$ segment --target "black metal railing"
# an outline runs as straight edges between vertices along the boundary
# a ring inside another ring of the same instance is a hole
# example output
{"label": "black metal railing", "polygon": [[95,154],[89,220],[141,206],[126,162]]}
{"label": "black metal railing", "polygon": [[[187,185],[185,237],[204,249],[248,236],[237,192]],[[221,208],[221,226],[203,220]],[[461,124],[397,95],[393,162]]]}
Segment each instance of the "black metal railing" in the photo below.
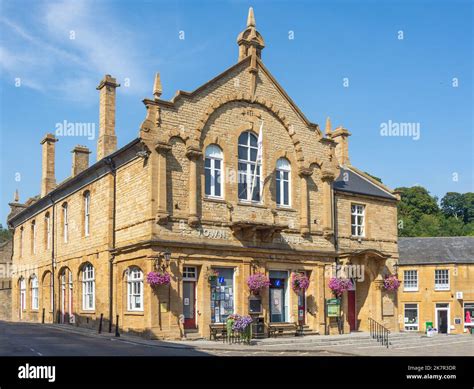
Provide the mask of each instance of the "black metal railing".
{"label": "black metal railing", "polygon": [[390,330],[389,330],[381,324],[369,317],[370,336],[378,342],[383,346],[389,347],[389,338]]}

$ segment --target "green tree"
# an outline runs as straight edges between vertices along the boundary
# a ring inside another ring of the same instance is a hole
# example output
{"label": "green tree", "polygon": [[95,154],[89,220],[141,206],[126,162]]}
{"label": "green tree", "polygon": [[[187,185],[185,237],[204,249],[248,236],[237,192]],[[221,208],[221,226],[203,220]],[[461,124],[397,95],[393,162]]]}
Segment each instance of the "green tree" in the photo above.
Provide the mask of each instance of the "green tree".
{"label": "green tree", "polygon": [[464,213],[465,200],[463,195],[459,193],[455,192],[449,192],[441,199],[441,209],[444,215],[447,217],[461,218],[464,219]]}
{"label": "green tree", "polygon": [[463,197],[464,220],[464,223],[469,223],[474,222],[474,194],[473,192],[469,192],[462,195]]}
{"label": "green tree", "polygon": [[1,223],[0,224],[0,243],[4,242],[10,239],[12,235],[11,236],[11,231],[8,229],[3,227]]}

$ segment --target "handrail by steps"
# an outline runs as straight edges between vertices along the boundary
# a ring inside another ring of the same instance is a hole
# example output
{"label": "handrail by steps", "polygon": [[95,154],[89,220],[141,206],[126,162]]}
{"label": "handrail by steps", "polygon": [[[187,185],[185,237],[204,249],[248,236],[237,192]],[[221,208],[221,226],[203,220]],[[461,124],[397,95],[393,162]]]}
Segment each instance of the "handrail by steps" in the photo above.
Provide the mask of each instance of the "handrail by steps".
{"label": "handrail by steps", "polygon": [[384,326],[373,319],[369,317],[370,336],[378,342],[383,346],[389,347],[389,338],[390,330],[389,330]]}

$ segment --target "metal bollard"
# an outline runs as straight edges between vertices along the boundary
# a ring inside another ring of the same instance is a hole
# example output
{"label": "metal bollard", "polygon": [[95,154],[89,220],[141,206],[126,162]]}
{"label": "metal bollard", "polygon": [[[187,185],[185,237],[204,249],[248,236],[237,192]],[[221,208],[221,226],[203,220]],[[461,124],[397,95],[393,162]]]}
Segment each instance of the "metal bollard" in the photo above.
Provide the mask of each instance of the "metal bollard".
{"label": "metal bollard", "polygon": [[103,313],[101,313],[99,325],[98,333],[101,334],[102,330],[103,317]]}
{"label": "metal bollard", "polygon": [[45,322],[45,308],[43,308],[42,311],[42,324],[46,323]]}
{"label": "metal bollard", "polygon": [[116,324],[115,333],[115,337],[120,337],[119,330],[119,315],[116,315]]}

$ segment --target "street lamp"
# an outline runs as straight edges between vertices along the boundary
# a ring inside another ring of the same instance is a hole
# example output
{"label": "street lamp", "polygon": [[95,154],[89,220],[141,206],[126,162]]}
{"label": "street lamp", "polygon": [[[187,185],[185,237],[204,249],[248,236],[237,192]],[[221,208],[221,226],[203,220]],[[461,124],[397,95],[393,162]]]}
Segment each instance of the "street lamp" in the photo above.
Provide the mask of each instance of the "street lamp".
{"label": "street lamp", "polygon": [[155,260],[155,269],[160,269],[164,272],[169,266],[171,261],[171,252],[167,250],[163,252],[160,252],[158,257]]}
{"label": "street lamp", "polygon": [[165,264],[166,268],[170,266],[169,265],[171,260],[171,252],[168,250],[167,250],[162,253],[162,254],[165,261]]}

